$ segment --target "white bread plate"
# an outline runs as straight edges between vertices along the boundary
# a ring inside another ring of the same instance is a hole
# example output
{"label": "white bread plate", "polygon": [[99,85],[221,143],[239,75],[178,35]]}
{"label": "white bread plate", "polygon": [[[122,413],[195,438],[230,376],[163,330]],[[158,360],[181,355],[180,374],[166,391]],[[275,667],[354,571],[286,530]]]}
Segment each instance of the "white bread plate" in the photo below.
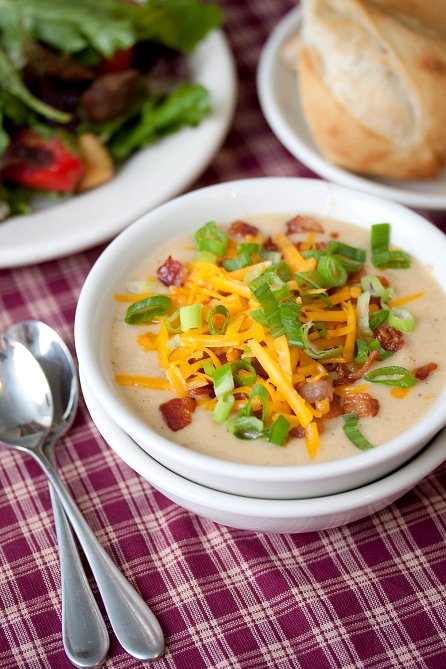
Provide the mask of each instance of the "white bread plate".
{"label": "white bread plate", "polygon": [[328,180],[417,208],[436,210],[446,210],[446,169],[436,178],[417,180],[390,179],[364,176],[348,171],[328,161],[317,147],[312,137],[303,113],[296,76],[285,63],[283,57],[283,49],[290,39],[299,32],[301,12],[298,7],[288,13],[277,25],[266,42],[259,61],[257,76],[257,90],[260,104],[265,118],[278,139],[294,157],[315,173]]}

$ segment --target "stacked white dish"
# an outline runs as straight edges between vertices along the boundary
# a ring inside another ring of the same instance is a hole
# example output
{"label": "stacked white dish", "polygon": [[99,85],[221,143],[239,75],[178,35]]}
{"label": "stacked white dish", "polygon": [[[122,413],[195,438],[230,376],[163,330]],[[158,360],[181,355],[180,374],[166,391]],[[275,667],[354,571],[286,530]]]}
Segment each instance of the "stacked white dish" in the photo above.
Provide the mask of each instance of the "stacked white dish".
{"label": "stacked white dish", "polygon": [[[189,450],[161,436],[140,419],[125,402],[114,380],[109,355],[109,332],[114,303],[113,296],[155,247],[196,228],[209,220],[228,222],[254,214],[281,212],[326,215],[367,227],[377,222],[392,220],[392,240],[431,267],[438,282],[446,289],[446,269],[443,262],[446,252],[446,237],[426,220],[401,206],[352,190],[315,180],[266,178],[228,183],[193,192],[175,199],[144,216],[113,241],[96,263],[86,281],[79,300],[75,326],[76,347],[82,374],[82,383],[88,407],[98,428],[113,449],[166,496],[189,509],[218,522],[245,529],[284,532],[301,532],[336,526],[362,517],[389,504],[409,489],[444,459],[444,438],[425,446],[446,422],[446,390],[415,425],[379,448],[346,459],[309,466],[276,467],[240,464],[221,460]],[[149,238],[150,246],[141,242]]]}

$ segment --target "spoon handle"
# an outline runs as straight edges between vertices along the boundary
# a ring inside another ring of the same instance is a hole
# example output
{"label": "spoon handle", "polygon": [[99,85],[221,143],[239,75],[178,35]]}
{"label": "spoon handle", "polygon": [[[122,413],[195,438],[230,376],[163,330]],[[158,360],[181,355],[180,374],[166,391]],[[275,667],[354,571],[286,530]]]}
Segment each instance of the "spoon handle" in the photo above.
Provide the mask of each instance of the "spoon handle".
{"label": "spoon handle", "polygon": [[[92,668],[97,668],[105,662],[109,648],[109,635],[103,618],[89,585],[77,548],[72,532],[58,497],[50,483],[49,488],[58,543],[61,579],[62,617],[62,634],[64,647],[67,657],[73,665],[81,669]],[[53,438],[45,444],[50,460],[54,464]]]}
{"label": "spoon handle", "polygon": [[114,564],[86,522],[61,480],[54,466],[42,450],[38,449],[28,451],[39,463],[49,479],[77,536],[94,576],[112,627],[123,648],[131,655],[142,660],[154,660],[162,656],[164,649],[164,638],[162,630],[154,614]]}

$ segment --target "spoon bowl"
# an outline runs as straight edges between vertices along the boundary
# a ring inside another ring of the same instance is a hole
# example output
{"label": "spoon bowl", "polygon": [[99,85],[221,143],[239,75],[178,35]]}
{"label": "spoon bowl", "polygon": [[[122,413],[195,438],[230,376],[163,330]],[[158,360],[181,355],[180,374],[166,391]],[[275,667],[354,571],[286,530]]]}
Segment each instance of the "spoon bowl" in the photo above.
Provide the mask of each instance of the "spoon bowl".
{"label": "spoon bowl", "polygon": [[31,450],[39,447],[51,429],[53,418],[53,402],[50,387],[44,372],[29,350],[18,341],[7,335],[0,334],[0,441],[6,445],[10,445],[23,450]]}
{"label": "spoon bowl", "polygon": [[50,432],[50,436],[62,436],[71,426],[77,411],[79,393],[77,375],[72,356],[65,343],[55,330],[45,323],[33,320],[26,320],[14,324],[8,329],[7,334],[20,341],[33,355],[42,368],[48,381],[53,399],[53,422]]}

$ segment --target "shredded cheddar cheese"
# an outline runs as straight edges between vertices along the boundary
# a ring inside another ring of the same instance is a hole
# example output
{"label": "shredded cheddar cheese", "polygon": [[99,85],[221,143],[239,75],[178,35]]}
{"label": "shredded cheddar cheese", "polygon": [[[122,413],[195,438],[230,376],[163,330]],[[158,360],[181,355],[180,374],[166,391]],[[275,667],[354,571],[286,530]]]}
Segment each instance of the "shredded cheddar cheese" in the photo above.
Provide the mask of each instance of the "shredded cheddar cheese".
{"label": "shredded cheddar cheese", "polygon": [[[371,384],[358,376],[349,376],[352,366],[358,369],[376,357],[380,342],[367,332],[367,319],[422,297],[423,292],[393,299],[386,304],[376,304],[357,282],[347,280],[348,271],[354,274],[360,263],[348,260],[349,270],[344,269],[341,261],[319,249],[316,232],[310,232],[298,246],[283,233],[275,233],[272,240],[277,250],[268,255],[261,245],[264,237],[259,234],[246,237],[242,248],[229,238],[225,245],[223,233],[210,229],[215,250],[221,244],[220,260],[196,259],[185,266],[185,278],[180,286],[171,285],[168,290],[170,308],[149,318],[156,327],[138,336],[139,345],[156,356],[162,378],[121,374],[115,377],[118,384],[162,391],[173,391],[178,398],[188,398],[192,392],[214,387],[217,397],[204,397],[198,392],[200,406],[215,413],[225,401],[225,393],[232,394],[225,418],[229,421],[245,416],[264,426],[264,435],[281,446],[289,430],[297,430],[305,439],[306,448],[311,459],[316,458],[321,446],[319,426],[333,414],[333,402],[343,403],[348,395],[349,406],[368,397]],[[116,301],[129,303],[137,314],[138,302],[150,300],[153,294],[115,294]],[[183,327],[179,314],[194,308],[200,309],[200,320],[191,327]],[[231,382],[220,395],[215,379],[229,368]],[[403,398],[409,389],[398,386],[391,391],[395,397]],[[331,392],[311,395],[312,388],[331,388]],[[361,362],[358,356],[361,341],[363,348]],[[276,428],[280,434],[275,442],[273,433]],[[350,422],[349,429],[352,434],[357,428]],[[321,254],[326,261],[320,265]],[[269,258],[279,256],[280,262]],[[360,308],[358,303],[367,299]]]}

